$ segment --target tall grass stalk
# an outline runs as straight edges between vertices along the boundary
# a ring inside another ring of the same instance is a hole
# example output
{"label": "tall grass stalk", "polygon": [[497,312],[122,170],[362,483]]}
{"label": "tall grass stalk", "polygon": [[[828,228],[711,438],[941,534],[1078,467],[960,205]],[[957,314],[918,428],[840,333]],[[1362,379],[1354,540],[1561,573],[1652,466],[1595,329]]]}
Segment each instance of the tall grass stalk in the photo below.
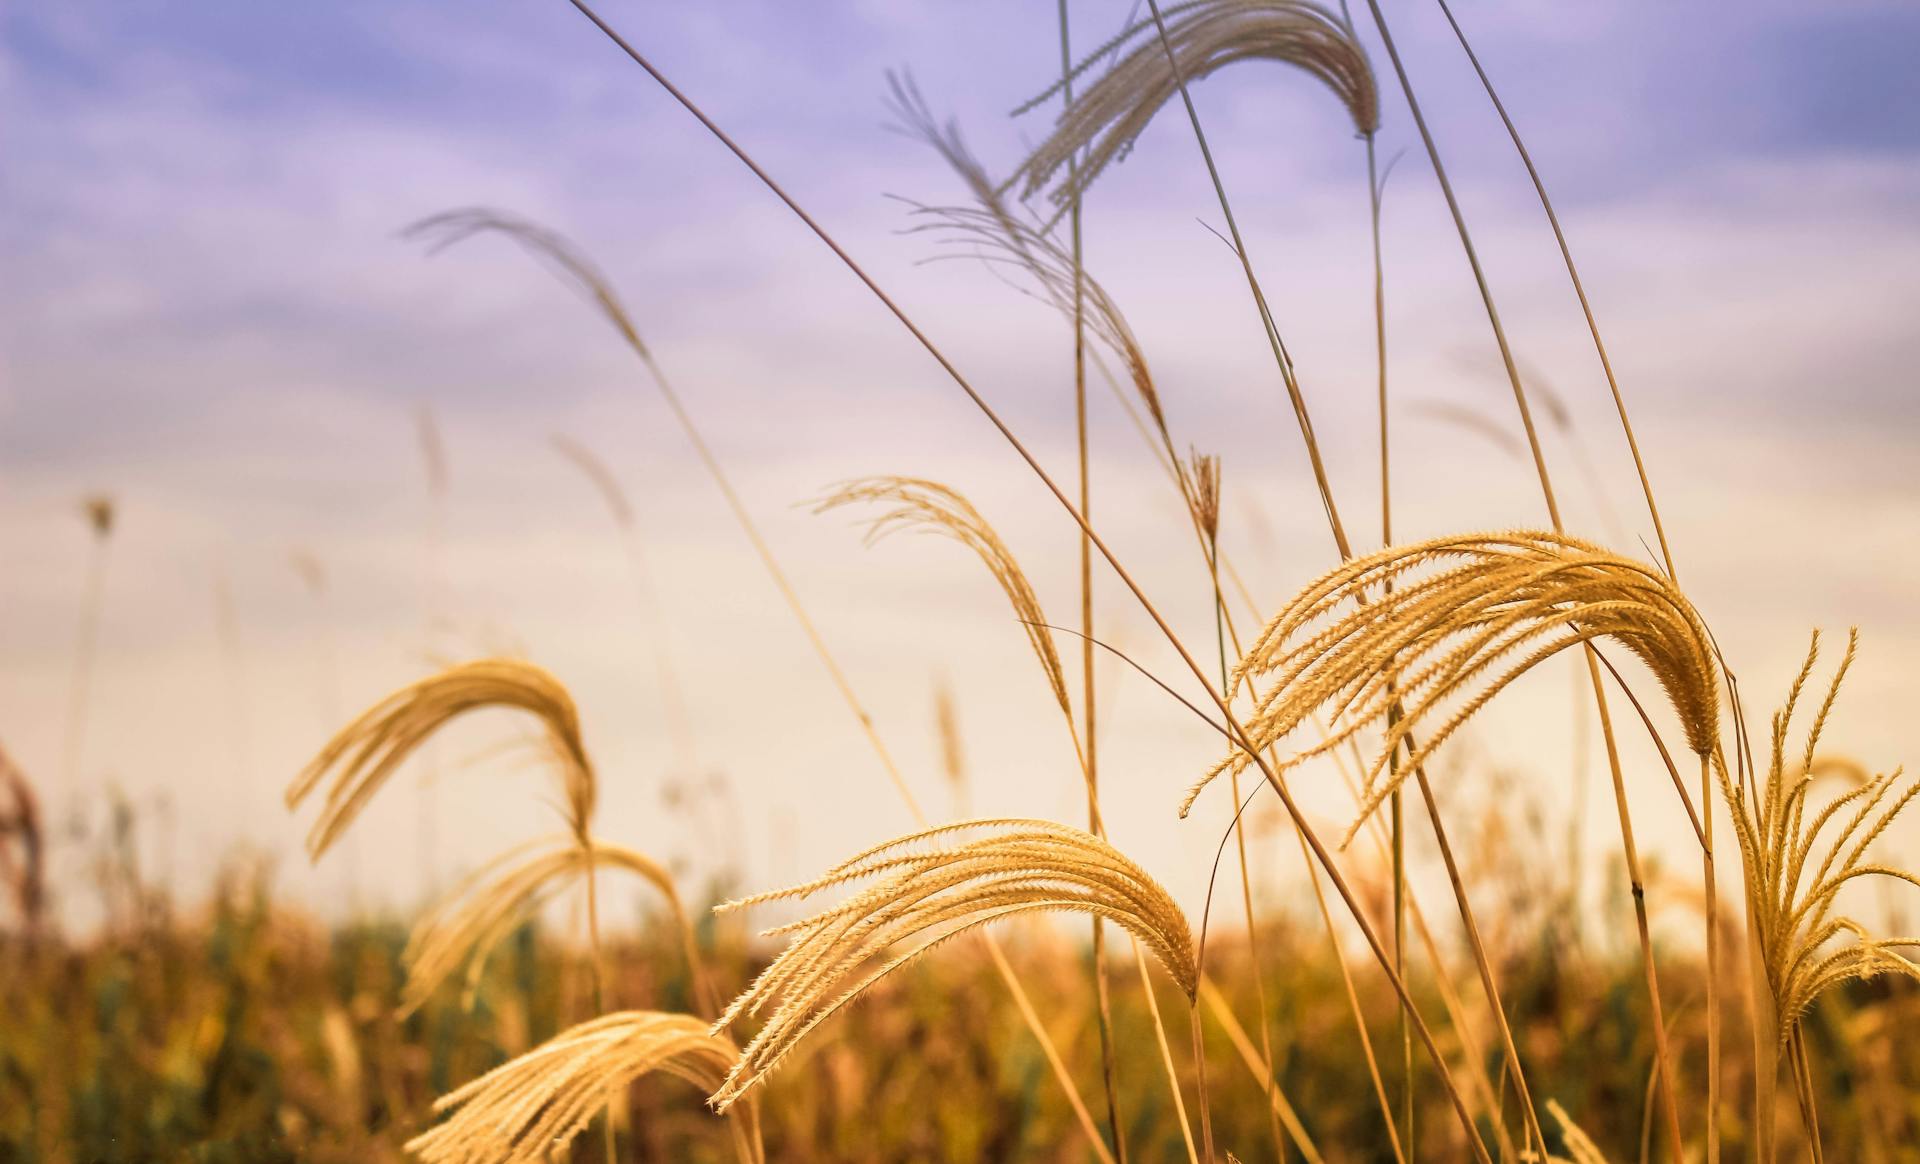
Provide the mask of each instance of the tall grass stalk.
{"label": "tall grass stalk", "polygon": [[[1182,101],[1223,214],[1232,247],[1240,261],[1298,423],[1335,544],[1343,562],[1353,557],[1352,547],[1339,516],[1298,378],[1256,275],[1198,114],[1158,0],[1147,1],[1172,77]],[[1490,1003],[1503,1034],[1516,1084],[1524,1090],[1524,1079],[1504,1012],[1491,988],[1493,976],[1476,946],[1476,962],[1490,994]],[[1403,928],[1404,910],[1396,907],[1392,975],[1397,980],[1404,977],[1399,935]],[[1395,885],[1404,883],[1404,833],[1397,828]],[[1406,1111],[1408,1138],[1412,1138],[1412,1075],[1410,1060],[1406,1065],[1408,1100]],[[1530,1101],[1524,1112],[1531,1136],[1545,1150]],[[1377,105],[1369,115],[1363,110],[1354,114],[1357,125],[1377,124]],[[1471,908],[1463,895],[1459,899],[1460,910],[1471,926]],[[1438,815],[1431,817],[1436,834],[1444,830]],[[1424,769],[1417,772],[1421,784],[1427,783]],[[1452,883],[1461,885],[1456,874]]]}
{"label": "tall grass stalk", "polygon": [[[586,293],[641,361],[757,555],[861,729],[864,736],[917,825],[929,823],[870,715],[834,656],[719,461],[613,291],[597,271],[556,236],[536,226],[487,211],[471,210],[439,215],[417,224],[409,233],[431,239],[436,250],[482,231],[500,231],[557,267],[579,289]],[[1077,1114],[1085,1116],[1085,1105],[1037,1014],[1030,1006],[1020,1008]],[[1024,993],[1009,963],[996,955],[995,962],[1010,990]],[[1111,1155],[1089,1116],[1082,1125],[1104,1157]],[[995,936],[986,933],[982,939],[998,953]],[[576,5],[599,25],[599,18],[582,5]],[[629,55],[641,60],[629,47]]]}
{"label": "tall grass stalk", "polygon": [[[1084,529],[1098,552],[1178,654],[1186,668],[1210,693],[1235,743],[1246,749],[1252,746],[1229,706],[1213,694],[1206,670],[1197,662],[1168,622],[1065,492],[952,362],[832,236],[696,104],[582,0],[568,0],[578,10],[754,174],[853,273],[929,354],[996,430],[1073,520]],[[1387,951],[1338,867],[1289,791],[1256,753],[1256,762],[1299,829],[1305,832],[1317,858],[1329,875],[1404,1007],[1413,1007],[1413,1000],[1402,977],[1394,971]],[[1416,1012],[1415,1025],[1424,1049],[1435,1064],[1445,1092],[1479,1159],[1491,1162],[1431,1030]]]}
{"label": "tall grass stalk", "polygon": [[89,538],[85,579],[81,599],[66,720],[63,765],[66,789],[78,789],[83,770],[85,738],[110,543],[117,513],[114,498],[101,492],[82,499],[81,510],[87,522]]}
{"label": "tall grass stalk", "polygon": [[[1073,383],[1079,507],[1082,513],[1091,515],[1085,333],[1085,288],[1083,276],[1082,199],[1076,191],[1068,211],[1073,283]],[[1104,836],[1099,813],[1095,675],[1094,671],[1092,547],[1084,532],[1078,535],[1081,644],[1082,733],[1083,769],[1087,788],[1089,829]],[[1103,920],[1092,918],[1092,955],[1101,1060],[1110,1135],[1119,1164],[1126,1164],[1127,1153],[1118,1101],[1109,983]],[[1062,103],[1072,105],[1072,60],[1068,0],[1058,0],[1057,9],[1062,76]],[[1077,176],[1078,158],[1068,158],[1069,174]]]}
{"label": "tall grass stalk", "polygon": [[[1664,1013],[1645,900],[1644,875],[1634,836],[1620,757],[1596,661],[1590,647],[1585,649],[1588,674],[1613,782],[1623,850],[1635,908],[1637,931],[1647,980],[1650,1014],[1660,1075],[1660,1097],[1670,1152],[1676,1162],[1683,1158],[1683,1144],[1674,1092],[1673,1060],[1668,1044]],[[1493,332],[1512,390],[1552,527],[1560,533],[1564,528],[1532,414],[1510,345],[1463,214],[1378,0],[1367,2],[1455,225]]]}
{"label": "tall grass stalk", "polygon": [[[1541,175],[1514,122],[1447,0],[1436,0],[1510,138],[1540,202],[1579,303],[1621,425],[1667,572],[1677,578],[1677,571],[1644,460],[1625,405],[1622,392],[1568,242]],[[1720,937],[1717,928],[1718,895],[1714,877],[1711,775],[1703,757],[1701,779],[1707,972],[1706,1005],[1708,1060],[1707,1065],[1706,1164],[1717,1164],[1720,1155],[1719,1096],[1721,1045],[1721,1006],[1719,996]]]}
{"label": "tall grass stalk", "polygon": [[[446,604],[447,576],[445,563],[450,485],[450,476],[445,443],[431,405],[423,401],[416,407],[416,432],[428,496],[428,509],[424,532],[422,604],[423,620],[422,652],[430,659],[436,650],[436,632],[447,615]],[[429,746],[422,756],[421,770],[415,793],[415,821],[420,859],[420,889],[430,897],[436,892],[438,819],[437,790],[441,775],[438,746]]]}

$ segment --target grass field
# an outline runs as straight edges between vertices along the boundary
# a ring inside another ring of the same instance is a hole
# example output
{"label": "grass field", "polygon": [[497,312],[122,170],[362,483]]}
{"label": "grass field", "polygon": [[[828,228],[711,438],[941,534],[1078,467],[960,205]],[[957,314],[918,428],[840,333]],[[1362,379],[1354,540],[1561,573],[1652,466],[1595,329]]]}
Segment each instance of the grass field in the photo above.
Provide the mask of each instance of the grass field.
{"label": "grass field", "polygon": [[[471,795],[442,734],[481,717],[521,733],[496,753],[522,781],[489,793],[525,804],[528,836],[406,914],[283,896],[266,861],[234,851],[208,900],[188,899],[141,861],[144,812],[116,801],[86,836],[51,820],[51,780],[0,757],[0,869],[11,906],[0,940],[0,1161],[599,1160],[1524,1161],[1920,1161],[1919,998],[1901,820],[1920,782],[1859,764],[1829,732],[1860,638],[1779,627],[1806,660],[1786,690],[1742,688],[1653,486],[1691,468],[1647,464],[1571,239],[1522,135],[1449,6],[1438,6],[1529,183],[1580,314],[1571,321],[1606,387],[1607,442],[1632,464],[1638,538],[1598,539],[1565,519],[1562,496],[1591,484],[1541,432],[1570,422],[1514,354],[1472,225],[1382,7],[1285,0],[1150,0],[1104,45],[1059,14],[1060,72],[1032,101],[1052,114],[1018,166],[995,175],[906,73],[889,77],[891,126],[941,161],[964,200],[907,203],[910,238],[986,265],[1055,320],[1073,369],[1056,393],[1076,418],[1073,461],[1044,457],[917,316],[633,39],[574,0],[640,83],[661,89],[919,347],[1071,533],[1049,549],[1073,570],[1034,572],[959,486],[912,475],[848,479],[812,497],[812,510],[862,522],[870,545],[914,533],[946,545],[955,574],[990,587],[1034,673],[1018,676],[1073,758],[1057,775],[1077,806],[1071,820],[969,816],[968,738],[944,689],[935,721],[942,772],[913,772],[813,604],[608,272],[550,226],[496,208],[451,209],[405,230],[425,250],[512,248],[580,295],[698,460],[680,495],[717,493],[856,736],[866,792],[915,823],[788,886],[751,884],[717,858],[695,868],[629,846],[587,723],[567,676],[509,651],[436,661],[394,691],[363,691],[302,770],[270,773],[307,845],[275,859],[338,863],[364,814],[430,767],[439,803]],[[1315,544],[1312,580],[1278,605],[1255,599],[1236,564],[1229,470],[1183,430],[1151,356],[1082,249],[1099,182],[1156,120],[1191,135],[1257,347],[1293,424],[1272,434],[1310,477],[1332,553]],[[1315,434],[1311,377],[1295,362],[1189,88],[1250,61],[1307,79],[1364,155],[1372,296],[1368,394],[1378,421],[1361,463]],[[1381,127],[1392,117],[1434,178],[1512,411],[1454,415],[1455,429],[1493,428],[1526,466],[1539,517],[1524,528],[1396,535],[1397,459],[1411,439],[1392,366]],[[1107,812],[1150,793],[1115,780],[1098,687],[1117,673],[1204,728],[1206,744],[1155,790],[1169,829],[1212,808],[1224,822],[1203,900],[1182,900],[1108,834]],[[1150,563],[1184,562],[1186,593],[1165,594],[1110,532],[1087,421],[1090,396],[1123,409],[1178,509]],[[1577,753],[1606,758],[1571,815],[1562,752],[1513,771],[1465,744],[1544,671],[1575,679]],[[103,492],[80,505],[92,549],[65,728],[70,769],[83,751],[116,500]],[[687,684],[659,642],[649,654],[670,729],[685,733],[689,703],[713,699],[746,734],[780,692],[744,658],[725,691]],[[633,565],[637,614],[665,626],[619,472],[564,437],[558,449],[595,488]],[[1153,635],[1151,655],[1101,636],[1104,607],[1122,607]],[[437,508],[449,488],[438,429],[423,412],[420,442]],[[1362,507],[1337,493],[1358,462],[1378,487]],[[1582,811],[1605,823],[1606,852],[1581,853]],[[1680,861],[1646,841],[1662,829],[1685,837]],[[220,637],[231,652],[230,600],[222,587]]]}

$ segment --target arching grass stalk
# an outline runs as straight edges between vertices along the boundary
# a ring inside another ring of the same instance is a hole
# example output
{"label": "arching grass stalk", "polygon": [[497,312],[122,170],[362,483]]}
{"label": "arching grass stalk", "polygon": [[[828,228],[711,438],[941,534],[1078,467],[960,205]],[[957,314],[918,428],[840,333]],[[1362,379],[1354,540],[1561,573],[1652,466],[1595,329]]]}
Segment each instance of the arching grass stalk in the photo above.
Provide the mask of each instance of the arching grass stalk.
{"label": "arching grass stalk", "polygon": [[[1353,553],[1326,475],[1308,411],[1291,360],[1255,274],[1193,100],[1164,15],[1157,0],[1147,0],[1172,82],[1180,95],[1226,222],[1232,246],[1239,258],[1297,420],[1336,547],[1343,561],[1351,560]],[[1544,1152],[1544,1139],[1540,1133],[1506,1017],[1493,987],[1493,976],[1476,941],[1473,945],[1477,964],[1508,1053],[1510,1069],[1525,1102],[1524,1116],[1532,1141]],[[1342,69],[1366,80],[1364,85],[1355,84],[1349,109],[1364,134],[1378,125],[1378,109],[1370,71],[1351,43],[1340,55],[1344,61],[1357,57],[1361,67]],[[1396,884],[1404,884],[1404,839],[1397,849]],[[1469,904],[1462,894],[1457,901],[1470,930],[1475,929]],[[1408,1062],[1408,1134],[1411,1138],[1411,1066]],[[1444,839],[1444,826],[1436,811],[1432,816],[1432,826]],[[1403,978],[1401,962],[1389,967],[1395,980]],[[1463,887],[1456,870],[1449,870],[1457,892]],[[1428,781],[1423,767],[1415,771],[1423,788]],[[1396,931],[1402,928],[1404,912],[1396,909]],[[1443,856],[1452,864],[1450,846],[1442,845]],[[1332,26],[1350,34],[1350,24]],[[1438,803],[1428,794],[1427,803],[1433,809]],[[1396,940],[1395,958],[1402,944]],[[1334,18],[1321,16],[1329,24]]]}
{"label": "arching grass stalk", "polygon": [[[816,513],[857,503],[891,506],[868,522],[868,544],[895,532],[910,531],[941,534],[972,550],[1002,590],[1024,631],[1064,722],[1089,793],[1093,835],[1104,840],[1104,825],[1087,771],[1087,752],[1079,736],[1062,661],[1037,595],[1014,554],[984,517],[957,491],[931,480],[880,476],[842,484],[815,506]],[[1151,1008],[1158,1039],[1164,1044],[1166,1040],[1156,1005]],[[1168,1077],[1176,1102],[1180,1102],[1178,1076],[1169,1069]]]}
{"label": "arching grass stalk", "polygon": [[[1244,749],[1253,746],[1226,703],[1215,696],[1206,672],[1093,527],[1046,470],[952,362],[832,236],[694,102],[597,14],[585,0],[568,0],[578,10],[754,174],[847,267],[920,344],[996,430],[1067,513],[1087,533],[1095,548],[1178,654],[1190,673],[1206,688],[1222,714],[1233,742]],[[1331,879],[1404,1007],[1415,1007],[1402,976],[1393,971],[1387,952],[1350,886],[1293,797],[1256,751],[1256,762]],[[1415,1025],[1424,1049],[1435,1064],[1445,1092],[1474,1149],[1475,1158],[1492,1164],[1433,1034],[1415,1010]]]}
{"label": "arching grass stalk", "polygon": [[[865,738],[915,822],[923,826],[929,822],[866,709],[824,639],[720,463],[607,281],[559,237],[535,225],[484,210],[463,210],[435,216],[411,227],[409,234],[430,239],[437,250],[481,231],[500,231],[552,265],[595,304],[644,365],[756,553],[862,731]],[[1073,1110],[1103,1159],[1111,1156],[1037,1014],[1029,1007],[1021,1009],[1033,1034],[1042,1045]],[[1010,964],[998,956],[994,961],[1010,989],[1023,994]],[[982,937],[998,953],[995,936],[987,934]]]}
{"label": "arching grass stalk", "polygon": [[[1526,170],[1555,239],[1592,340],[1633,462],[1667,573],[1678,578],[1673,556],[1651,485],[1649,475],[1625,405],[1622,392],[1568,242],[1542,178],[1516,126],[1447,0],[1436,0],[1508,134]],[[1720,1155],[1719,1088],[1721,1050],[1721,1010],[1719,992],[1720,937],[1717,931],[1718,894],[1714,878],[1711,775],[1703,760],[1701,782],[1707,973],[1706,1006],[1708,1060],[1707,1069],[1706,1164],[1717,1164]]]}
{"label": "arching grass stalk", "polygon": [[[1675,1082],[1645,900],[1644,876],[1635,840],[1620,757],[1596,661],[1590,647],[1583,650],[1613,783],[1625,862],[1629,876],[1649,997],[1650,1018],[1660,1072],[1660,1097],[1671,1155],[1676,1162],[1683,1158],[1683,1144],[1674,1094]],[[1367,1],[1461,240],[1509,380],[1552,527],[1557,533],[1565,530],[1527,398],[1510,345],[1463,214],[1378,0]]]}

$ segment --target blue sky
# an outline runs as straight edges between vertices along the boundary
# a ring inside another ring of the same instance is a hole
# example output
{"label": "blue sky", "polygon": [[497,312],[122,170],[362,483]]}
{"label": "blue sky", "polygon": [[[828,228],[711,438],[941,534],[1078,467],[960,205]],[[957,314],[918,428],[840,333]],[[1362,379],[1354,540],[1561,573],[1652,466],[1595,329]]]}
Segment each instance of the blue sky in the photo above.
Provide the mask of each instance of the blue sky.
{"label": "blue sky", "polygon": [[[836,479],[882,471],[950,479],[999,522],[1059,610],[1073,601],[1070,532],[920,352],[736,164],[559,0],[500,3],[102,3],[0,13],[0,441],[0,741],[49,784],[57,774],[86,537],[73,505],[93,488],[120,498],[88,755],[71,798],[117,784],[139,799],[173,798],[201,855],[247,835],[278,851],[299,837],[276,795],[339,708],[359,705],[438,659],[499,647],[523,650],[577,684],[625,839],[698,856],[658,805],[665,747],[619,546],[593,498],[544,443],[554,430],[588,439],[634,492],[710,764],[750,793],[749,876],[792,875],[903,825],[824,682],[649,389],[587,311],[515,252],[479,242],[428,262],[397,231],[449,206],[495,204],[576,237],[616,279],[920,780],[933,787],[930,690],[944,676],[972,729],[981,800],[997,811],[1071,814],[1072,792],[1039,688],[995,594],[944,546],[862,550],[855,532],[794,507]],[[1559,200],[1625,381],[1690,588],[1763,690],[1797,658],[1806,626],[1862,624],[1869,651],[1855,680],[1857,748],[1876,764],[1909,759],[1894,710],[1912,703],[1920,533],[1913,302],[1920,301],[1920,84],[1903,56],[1920,38],[1920,13],[1898,3],[1578,6],[1468,0],[1457,6]],[[1045,114],[1005,117],[1058,67],[1050,3],[646,4],[608,2],[604,11],[845,239],[1057,466],[1071,453],[1058,324],[965,264],[932,264],[888,194],[947,198],[953,186],[929,152],[883,128],[884,70],[907,67],[999,171],[1045,130]],[[1304,465],[1230,256],[1203,228],[1219,217],[1185,125],[1164,116],[1089,199],[1088,255],[1155,359],[1178,433],[1226,463],[1230,533],[1271,601],[1331,563]],[[1362,153],[1328,95],[1274,66],[1248,66],[1207,81],[1197,96],[1353,514],[1375,507]],[[1574,304],[1510,147],[1431,5],[1388,5],[1526,362],[1569,403],[1575,435],[1550,434],[1577,528],[1632,549],[1648,533]],[[1483,318],[1408,119],[1389,82],[1382,149],[1401,152],[1386,207],[1395,400],[1466,405],[1510,425]],[[1413,410],[1396,420],[1405,533],[1540,521],[1524,465]],[[1168,818],[1208,742],[1116,674],[1135,731],[1119,735],[1117,834],[1183,889],[1210,836]],[[1194,579],[1156,550],[1177,518],[1121,412],[1095,401],[1096,476],[1114,534],[1185,617],[1204,623]],[[453,795],[436,862],[450,871],[525,830],[508,782],[481,771],[481,804]],[[1539,708],[1565,709],[1557,681],[1478,742],[1491,762],[1540,766]],[[425,405],[445,432],[454,484],[437,518],[418,463],[414,416]],[[824,792],[863,806],[799,837],[783,826]],[[286,566],[296,548],[328,563],[331,590],[317,605]],[[1075,4],[1081,44],[1117,28],[1126,5]],[[1107,630],[1159,663],[1138,618],[1111,597]],[[342,876],[285,862],[285,875],[314,895],[341,893]],[[411,839],[407,808],[370,819],[370,843]],[[217,647],[216,587],[232,594],[239,649]]]}

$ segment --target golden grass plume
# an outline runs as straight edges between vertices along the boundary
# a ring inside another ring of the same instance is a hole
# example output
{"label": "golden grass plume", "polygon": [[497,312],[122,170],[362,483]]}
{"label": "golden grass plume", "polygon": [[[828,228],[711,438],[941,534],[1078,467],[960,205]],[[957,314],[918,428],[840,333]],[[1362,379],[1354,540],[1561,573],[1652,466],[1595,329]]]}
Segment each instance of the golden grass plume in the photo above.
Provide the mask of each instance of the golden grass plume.
{"label": "golden grass plume", "polygon": [[416,924],[401,958],[408,969],[400,1013],[409,1013],[423,1004],[437,987],[465,967],[462,1002],[470,1007],[486,960],[492,950],[547,900],[578,881],[592,868],[621,870],[635,874],[663,894],[679,931],[684,932],[688,922],[670,872],[658,862],[635,850],[595,840],[585,847],[572,835],[557,835],[516,847],[478,869],[436,903]]}
{"label": "golden grass plume", "polygon": [[1061,113],[1053,133],[1032,152],[1013,176],[1027,198],[1039,193],[1064,169],[1068,174],[1049,194],[1057,206],[1070,206],[1110,165],[1123,159],[1160,108],[1179,91],[1181,80],[1190,83],[1240,61],[1269,60],[1300,68],[1326,85],[1340,99],[1360,136],[1370,136],[1379,126],[1378,90],[1368,58],[1340,13],[1310,0],[1198,0],[1164,7],[1165,45],[1155,19],[1141,19],[1086,55],[1069,76],[1028,102],[1018,113],[1036,107],[1112,53],[1126,52]]}
{"label": "golden grass plume", "polygon": [[[770,935],[793,935],[791,943],[724,1012],[715,1030],[772,1006],[774,1011],[712,1098],[723,1111],[765,1078],[811,1031],[885,977],[956,936],[1006,918],[1042,912],[1073,911],[1105,918],[1131,933],[1158,958],[1191,1001],[1199,988],[1196,951],[1186,918],[1164,889],[1142,868],[1096,835],[1046,820],[989,819],[951,824],[911,834],[865,851],[807,883],[730,902],[719,908],[731,910],[776,900],[798,898],[855,881],[877,880],[836,906],[766,932]],[[855,974],[866,961],[909,939],[921,943],[861,978]]]}
{"label": "golden grass plume", "polygon": [[869,545],[891,533],[908,530],[946,535],[973,551],[1000,586],[1019,619],[1059,706],[1071,715],[1064,670],[1038,597],[1013,553],[989,523],[965,497],[951,487],[926,479],[892,476],[880,476],[843,483],[815,505],[816,514],[860,503],[889,506],[868,523],[866,539]]}
{"label": "golden grass plume", "polygon": [[[1037,298],[1069,320],[1078,319],[1123,365],[1129,382],[1161,434],[1167,429],[1160,398],[1143,352],[1117,302],[1043,225],[1010,204],[965,142],[955,121],[936,118],[910,77],[890,76],[892,111],[901,132],[930,146],[958,176],[975,201],[971,206],[932,205],[904,199],[917,221],[910,231],[935,235],[943,244],[970,248],[966,253],[998,270],[1020,271],[1034,282]],[[1080,292],[1076,309],[1076,284]]]}
{"label": "golden grass plume", "polygon": [[[1279,761],[1278,772],[1343,746],[1372,724],[1385,728],[1381,746],[1364,773],[1362,810],[1347,836],[1452,734],[1518,677],[1560,651],[1597,639],[1618,643],[1648,666],[1679,716],[1691,751],[1712,756],[1718,745],[1718,670],[1709,632],[1685,595],[1658,569],[1579,539],[1538,530],[1448,536],[1388,549],[1349,562],[1306,587],[1263,628],[1233,672],[1234,687],[1259,677],[1271,680],[1244,721],[1253,746],[1264,751],[1322,712],[1335,724],[1322,740]],[[1237,750],[1188,791],[1182,814],[1215,775],[1249,764],[1248,753]],[[1389,758],[1416,731],[1424,735],[1406,762],[1389,771]]]}
{"label": "golden grass plume", "polygon": [[469,712],[492,708],[523,711],[535,717],[543,726],[563,795],[568,826],[577,837],[585,837],[596,799],[596,777],[582,742],[577,710],[564,685],[546,670],[522,660],[495,657],[460,664],[402,688],[377,702],[334,736],[290,785],[285,795],[289,808],[296,808],[324,782],[327,786],[323,806],[308,835],[308,851],[315,860],[329,848],[391,775],[441,727]]}
{"label": "golden grass plume", "polygon": [[735,1046],[690,1015],[625,1010],[582,1023],[440,1098],[434,1105],[435,1114],[453,1113],[444,1122],[407,1142],[406,1150],[431,1164],[538,1164],[566,1147],[611,1097],[624,1094],[627,1083],[655,1071],[677,1076],[704,1090],[717,1086],[735,1061]]}
{"label": "golden grass plume", "polygon": [[[1892,973],[1920,979],[1920,966],[1900,951],[1920,946],[1920,937],[1874,938],[1859,921],[1835,913],[1842,889],[1864,878],[1886,878],[1920,886],[1920,877],[1908,870],[1869,859],[1868,851],[1920,792],[1920,783],[1904,777],[1903,770],[1856,779],[1842,767],[1848,786],[1808,816],[1809,794],[1818,777],[1833,766],[1814,753],[1857,647],[1857,632],[1849,635],[1847,651],[1808,730],[1804,753],[1796,769],[1788,767],[1785,738],[1819,653],[1817,632],[1783,708],[1774,715],[1768,772],[1764,784],[1734,785],[1722,768],[1723,791],[1732,809],[1746,874],[1750,913],[1774,1006],[1775,1038],[1784,1047],[1805,1010],[1824,991],[1847,980]],[[1822,839],[1830,824],[1838,831]]]}

